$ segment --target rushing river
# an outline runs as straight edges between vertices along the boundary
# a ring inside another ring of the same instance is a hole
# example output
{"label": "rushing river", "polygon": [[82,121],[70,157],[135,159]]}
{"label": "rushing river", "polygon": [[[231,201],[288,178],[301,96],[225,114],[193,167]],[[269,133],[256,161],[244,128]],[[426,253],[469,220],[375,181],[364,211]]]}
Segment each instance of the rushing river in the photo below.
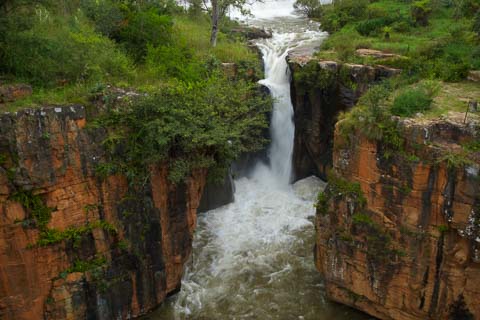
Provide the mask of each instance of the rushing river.
{"label": "rushing river", "polygon": [[[191,262],[187,265],[180,293],[171,298],[158,310],[146,318],[151,320],[176,319],[320,319],[359,320],[368,318],[352,309],[330,302],[326,299],[321,278],[313,263],[314,228],[313,221],[314,212],[312,195],[317,192],[318,184],[311,178],[294,186],[290,184],[294,132],[293,113],[290,97],[289,74],[285,58],[291,49],[318,47],[326,35],[320,31],[318,25],[293,14],[293,1],[286,1],[255,3],[252,8],[253,18],[248,18],[247,23],[273,30],[273,37],[257,43],[263,54],[267,77],[260,82],[268,87],[276,100],[271,123],[271,134],[272,142],[269,151],[270,166],[259,162],[248,177],[236,181],[235,202],[222,208],[205,213],[199,216]],[[299,187],[306,188],[308,192],[298,192]]]}

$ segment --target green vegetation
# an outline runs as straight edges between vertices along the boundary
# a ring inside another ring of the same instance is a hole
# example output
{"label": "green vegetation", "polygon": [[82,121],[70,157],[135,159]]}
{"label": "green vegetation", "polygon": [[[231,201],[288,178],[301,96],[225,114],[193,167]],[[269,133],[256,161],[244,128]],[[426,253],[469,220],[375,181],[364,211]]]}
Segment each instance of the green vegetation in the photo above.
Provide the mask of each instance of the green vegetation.
{"label": "green vegetation", "polygon": [[353,183],[331,172],[328,177],[328,187],[324,192],[320,192],[317,198],[317,201],[315,205],[317,212],[324,216],[328,214],[329,208],[329,204],[331,200],[349,198],[353,200],[356,206],[363,208],[366,204],[366,199],[364,196],[359,183]]}
{"label": "green vegetation", "polygon": [[[443,1],[429,0],[411,1],[383,0],[377,1],[337,0],[329,5],[318,6],[318,1],[310,1],[309,8],[315,8],[313,16],[321,22],[323,28],[333,34],[323,43],[319,56],[328,59],[335,59],[347,62],[366,63],[376,63],[401,68],[411,77],[432,78],[447,81],[458,81],[466,78],[469,69],[480,69],[480,39],[479,34],[480,6],[477,0],[454,1]],[[399,56],[391,58],[362,57],[355,54],[355,50],[364,48],[385,51]]]}
{"label": "green vegetation", "polygon": [[[388,159],[393,156],[403,158],[406,162],[415,163],[421,161],[430,161],[433,159],[424,159],[418,155],[419,147],[414,145],[408,145],[398,121],[394,116],[406,117],[417,116],[417,113],[421,113],[420,117],[436,117],[449,111],[465,112],[466,104],[458,103],[454,96],[458,97],[459,93],[464,93],[471,97],[477,97],[480,93],[478,88],[473,89],[474,84],[463,83],[449,84],[441,84],[437,81],[423,80],[413,83],[404,77],[400,77],[384,81],[380,84],[372,86],[360,100],[356,107],[345,113],[340,115],[339,119],[338,128],[340,135],[344,137],[343,141],[344,145],[337,142],[335,148],[350,146],[355,138],[356,133],[360,132],[364,136],[373,141],[381,142],[382,149],[381,154],[384,159]],[[464,145],[462,149],[453,149],[445,151],[442,156],[433,161],[437,163],[446,162],[449,168],[457,168],[472,164],[472,156],[476,151],[476,142],[472,141]]]}
{"label": "green vegetation", "polygon": [[480,140],[475,140],[468,142],[462,145],[463,149],[467,152],[476,153],[476,152],[480,152]]}
{"label": "green vegetation", "polygon": [[78,272],[84,273],[95,269],[100,268],[106,265],[107,261],[105,257],[101,256],[102,257],[96,257],[92,259],[88,260],[75,260],[72,266],[60,274],[60,275],[63,279],[68,274]]}
{"label": "green vegetation", "polygon": [[357,213],[353,215],[353,224],[361,224],[369,226],[373,226],[374,224],[373,220],[372,219],[369,215],[362,213]]}
{"label": "green vegetation", "polygon": [[328,203],[331,197],[327,196],[325,192],[320,192],[318,195],[316,204],[315,205],[316,210],[317,208],[317,213],[319,213],[323,216],[327,215],[328,214],[329,204],[330,203]]}
{"label": "green vegetation", "polygon": [[470,156],[472,152],[467,151],[467,150],[462,149],[460,150],[450,150],[442,155],[437,161],[437,163],[446,163],[447,167],[450,169],[462,168],[463,167],[474,164],[474,162],[470,157]]}
{"label": "green vegetation", "polygon": [[380,85],[373,86],[360,100],[356,107],[349,112],[340,115],[340,120],[338,126],[340,134],[346,138],[348,143],[351,136],[358,130],[369,139],[379,141],[383,141],[388,148],[393,151],[398,151],[403,147],[404,141],[397,127],[396,121],[391,118],[392,113],[390,109],[384,105],[396,83],[385,82]]}
{"label": "green vegetation", "polygon": [[418,112],[423,112],[427,111],[430,107],[433,101],[432,97],[428,96],[424,90],[416,88],[408,88],[398,95],[395,99],[392,106],[391,110],[394,115],[402,116],[407,117],[415,115]]}
{"label": "green vegetation", "polygon": [[115,234],[117,231],[115,227],[106,221],[99,220],[79,227],[70,227],[63,231],[55,230],[57,229],[45,229],[41,231],[40,236],[37,242],[29,247],[44,247],[52,245],[57,244],[64,241],[70,241],[74,248],[78,248],[84,235],[91,233],[95,229],[102,229],[110,233]]}
{"label": "green vegetation", "polygon": [[316,89],[326,89],[330,87],[335,84],[336,74],[334,71],[320,67],[319,64],[314,61],[311,61],[303,67],[296,75],[295,79],[297,87],[301,94],[305,93],[307,90]]}
{"label": "green vegetation", "polygon": [[[100,220],[78,227],[70,227],[63,231],[60,231],[56,229],[49,228],[48,224],[51,218],[51,214],[54,209],[47,206],[39,194],[35,194],[32,190],[20,190],[12,194],[10,200],[15,201],[21,204],[28,214],[29,216],[23,223],[24,226],[30,226],[30,222],[33,220],[35,226],[41,232],[38,241],[34,244],[30,244],[28,248],[39,247],[43,247],[56,244],[66,240],[71,242],[74,248],[79,247],[82,237],[96,229],[100,228],[110,233],[115,234],[117,231],[115,227],[106,221]],[[94,206],[87,206],[84,210],[91,210]]]}
{"label": "green vegetation", "polygon": [[206,73],[213,68],[220,69],[220,62],[231,62],[239,65],[239,77],[254,75],[261,76],[261,64],[256,54],[249,49],[241,37],[229,35],[228,29],[236,25],[227,19],[222,20],[222,28],[218,34],[218,45],[214,48],[210,46],[211,21],[207,14],[200,12],[193,15],[169,0],[141,1],[83,0],[78,2],[28,1],[13,0],[0,3],[0,71],[0,78],[7,83],[26,82],[34,86],[34,95],[0,107],[0,110],[14,111],[19,108],[48,104],[87,103],[95,88],[108,84],[142,92],[155,92],[166,86],[176,86],[178,81],[197,84],[207,78]]}
{"label": "green vegetation", "polygon": [[438,230],[441,234],[445,234],[444,233],[448,232],[449,228],[448,225],[440,225],[438,226]]}
{"label": "green vegetation", "polygon": [[53,209],[46,206],[43,200],[40,195],[36,194],[31,190],[20,190],[14,193],[13,193],[10,199],[17,202],[21,204],[29,215],[35,222],[36,226],[43,231],[47,229],[47,225],[51,218],[51,214]]}
{"label": "green vegetation", "polygon": [[[106,111],[96,112],[95,125],[107,129],[108,135],[104,142],[109,157],[96,168],[100,177],[115,173],[125,174],[131,182],[143,184],[148,182],[148,167],[154,164],[166,163],[169,167],[169,179],[176,183],[182,181],[194,168],[208,168],[214,177],[219,175],[233,159],[243,152],[258,150],[266,142],[261,133],[267,124],[266,114],[271,106],[271,100],[259,92],[256,80],[262,75],[261,62],[256,53],[249,49],[243,36],[228,31],[238,25],[234,22],[222,17],[214,48],[210,41],[212,23],[210,15],[199,10],[186,10],[170,0],[138,1],[87,0],[68,2],[12,0],[0,3],[0,66],[2,83],[26,82],[33,85],[34,95],[0,106],[0,110],[15,111],[19,108],[45,104],[90,103],[91,97],[102,97],[107,105]],[[117,99],[106,89],[112,86],[140,93],[120,107],[112,103]],[[234,63],[236,72],[233,76],[222,68],[223,62]],[[222,7],[226,5],[242,6],[242,1],[224,1],[218,4]],[[58,236],[49,234],[48,239]]]}
{"label": "green vegetation", "polygon": [[396,249],[391,236],[377,223],[372,219],[371,214],[366,211],[367,201],[362,191],[359,183],[353,183],[335,174],[330,174],[329,176],[327,189],[319,194],[316,205],[318,214],[325,217],[330,211],[330,206],[336,201],[340,200],[348,202],[349,206],[349,216],[351,213],[351,222],[349,230],[338,230],[339,239],[349,244],[355,243],[355,238],[361,236],[366,245],[366,250],[368,258],[373,262],[380,263],[388,263],[394,260],[396,257],[405,256],[405,252],[401,250]]}
{"label": "green vegetation", "polygon": [[119,110],[113,110],[97,120],[97,125],[110,127],[111,131],[104,143],[111,155],[111,161],[98,168],[101,174],[124,173],[131,181],[146,182],[147,168],[152,164],[168,162],[170,168],[169,177],[172,182],[180,182],[194,168],[208,168],[221,173],[240,153],[257,150],[263,146],[262,130],[267,126],[265,112],[269,110],[270,102],[257,92],[254,85],[241,80],[229,83],[221,74],[214,73],[203,83],[186,85],[181,83],[132,102],[130,106]]}

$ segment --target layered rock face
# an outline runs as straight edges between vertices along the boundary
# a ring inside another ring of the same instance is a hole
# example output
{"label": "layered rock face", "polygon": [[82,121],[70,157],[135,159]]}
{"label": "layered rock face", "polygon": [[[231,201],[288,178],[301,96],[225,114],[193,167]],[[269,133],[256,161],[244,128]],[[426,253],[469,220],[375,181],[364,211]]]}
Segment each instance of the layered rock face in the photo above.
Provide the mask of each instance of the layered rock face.
{"label": "layered rock face", "polygon": [[174,185],[169,182],[167,168],[160,165],[151,168],[151,181],[141,186],[130,186],[123,176],[111,176],[101,179],[95,171],[97,164],[106,158],[101,144],[107,134],[104,130],[86,128],[85,110],[81,105],[27,110],[0,116],[0,318],[6,320],[33,319],[119,319],[139,316],[158,306],[166,296],[179,288],[184,264],[190,255],[192,236],[196,223],[196,210],[200,203],[207,172],[194,171],[184,184]]}
{"label": "layered rock face", "polygon": [[333,158],[334,168],[326,192],[319,197],[316,222],[317,234],[315,256],[317,268],[325,277],[327,294],[333,300],[355,307],[381,319],[480,319],[480,288],[477,283],[480,278],[480,156],[478,151],[465,156],[465,146],[479,141],[479,123],[463,124],[463,114],[458,114],[443,120],[432,121],[404,120],[400,122],[405,143],[403,152],[389,153],[383,142],[370,141],[358,132],[348,137],[336,133]]}
{"label": "layered rock face", "polygon": [[370,84],[399,73],[400,70],[379,66],[370,66],[350,64],[342,64],[332,61],[318,61],[308,56],[291,54],[288,58],[289,66],[292,74],[291,89],[292,102],[295,113],[294,119],[295,125],[295,138],[293,156],[293,163],[294,179],[299,180],[312,175],[317,175],[325,180],[327,171],[332,165],[332,155],[334,132],[334,127],[340,112],[350,109],[367,89]]}

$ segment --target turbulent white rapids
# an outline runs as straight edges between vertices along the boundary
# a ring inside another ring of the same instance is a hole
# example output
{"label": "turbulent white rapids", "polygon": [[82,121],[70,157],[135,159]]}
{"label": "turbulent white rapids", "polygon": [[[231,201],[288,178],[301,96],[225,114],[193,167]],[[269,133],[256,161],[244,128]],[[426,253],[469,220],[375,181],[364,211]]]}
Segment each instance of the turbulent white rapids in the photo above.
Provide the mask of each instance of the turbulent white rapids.
{"label": "turbulent white rapids", "polygon": [[327,302],[325,298],[321,280],[313,264],[314,229],[312,219],[314,212],[312,197],[300,194],[299,188],[315,195],[319,185],[312,179],[308,179],[295,186],[290,185],[294,134],[293,111],[290,99],[289,71],[286,62],[286,57],[289,51],[300,46],[316,47],[326,35],[319,31],[319,25],[293,14],[293,1],[257,2],[251,9],[254,16],[248,23],[273,30],[273,37],[257,43],[263,54],[267,77],[260,82],[267,86],[276,100],[271,123],[271,135],[272,141],[269,151],[270,166],[259,162],[249,178],[243,178],[236,181],[235,202],[219,209],[200,215],[194,241],[193,256],[184,276],[181,291],[148,319],[336,319],[365,319],[352,310]]}

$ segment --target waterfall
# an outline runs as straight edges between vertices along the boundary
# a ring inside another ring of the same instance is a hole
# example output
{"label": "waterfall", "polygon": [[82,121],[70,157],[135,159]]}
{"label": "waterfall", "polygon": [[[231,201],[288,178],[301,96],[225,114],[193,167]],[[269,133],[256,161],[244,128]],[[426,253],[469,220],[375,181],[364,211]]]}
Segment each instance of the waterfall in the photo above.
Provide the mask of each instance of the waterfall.
{"label": "waterfall", "polygon": [[[194,239],[192,258],[186,269],[181,291],[149,319],[277,319],[363,319],[350,310],[327,302],[319,273],[315,269],[313,262],[314,229],[312,219],[314,215],[313,198],[300,195],[296,186],[289,185],[292,169],[292,157],[294,136],[293,111],[290,96],[290,76],[285,56],[293,49],[318,46],[325,34],[319,31],[318,24],[293,15],[292,0],[255,2],[252,12],[262,18],[248,22],[257,26],[273,29],[273,37],[256,42],[263,55],[265,66],[265,79],[260,82],[269,88],[275,100],[271,123],[271,144],[269,148],[269,166],[259,161],[250,177],[236,180],[235,202],[200,216]],[[303,190],[319,187],[314,185],[304,184]],[[264,19],[270,16],[276,15],[274,19]]]}
{"label": "waterfall", "polygon": [[289,80],[290,76],[286,60],[288,50],[282,46],[286,38],[293,38],[293,34],[281,34],[275,33],[272,38],[258,44],[259,47],[262,52],[264,61],[266,78],[259,82],[268,87],[274,99],[274,107],[272,115],[270,131],[272,140],[268,155],[270,160],[270,166],[268,174],[276,180],[270,179],[269,183],[281,187],[287,186],[290,181],[292,166],[292,158],[294,138],[293,109],[290,98],[290,84]]}

